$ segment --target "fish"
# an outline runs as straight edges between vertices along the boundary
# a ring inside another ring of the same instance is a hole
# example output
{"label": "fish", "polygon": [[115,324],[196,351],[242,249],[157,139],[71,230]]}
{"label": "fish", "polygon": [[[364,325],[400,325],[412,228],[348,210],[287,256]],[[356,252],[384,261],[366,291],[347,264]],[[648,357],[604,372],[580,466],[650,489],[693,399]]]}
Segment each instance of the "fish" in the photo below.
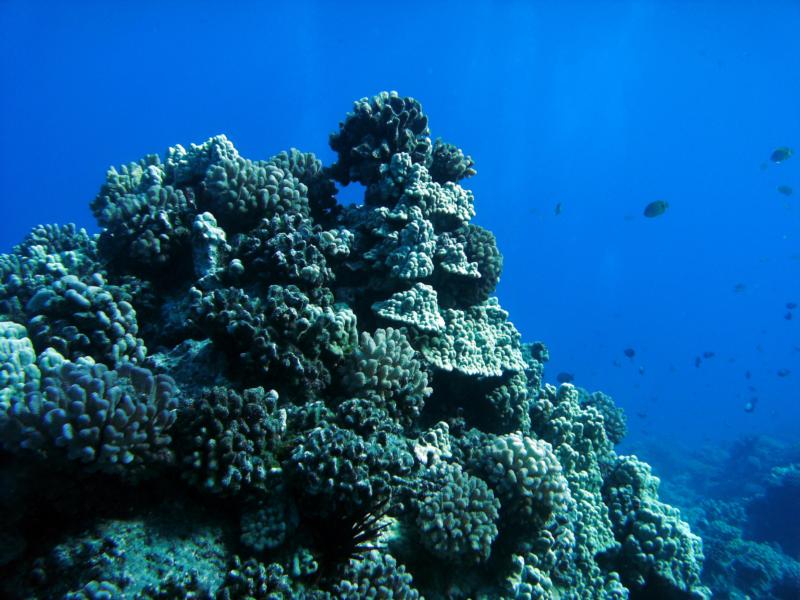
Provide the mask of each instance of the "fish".
{"label": "fish", "polygon": [[745,412],[750,413],[754,412],[757,401],[755,398],[745,403],[744,410]]}
{"label": "fish", "polygon": [[785,196],[791,196],[793,193],[793,189],[791,186],[787,185],[779,185],[776,189],[777,189],[777,191]]}
{"label": "fish", "polygon": [[617,360],[615,358],[612,362],[612,364],[613,366],[618,368],[621,367],[621,363]]}
{"label": "fish", "polygon": [[770,156],[770,160],[775,163],[780,163],[790,158],[793,154],[793,150],[788,147],[779,147],[772,152]]}
{"label": "fish", "polygon": [[554,212],[555,216],[559,216],[561,214],[562,210],[562,204],[563,203],[559,202],[555,205]]}
{"label": "fish", "polygon": [[797,304],[794,302],[787,302],[786,305],[785,305],[788,310],[794,310],[796,307],[797,309]]}
{"label": "fish", "polygon": [[636,416],[641,419],[645,419],[647,417],[647,413],[643,411],[638,411],[637,413],[636,411]]}
{"label": "fish", "polygon": [[699,368],[702,362],[701,358],[698,355],[695,359],[695,363],[694,363],[696,368]]}
{"label": "fish", "polygon": [[749,380],[750,378],[751,380],[751,373],[748,369],[746,372],[745,370],[745,378]]}
{"label": "fish", "polygon": [[631,359],[633,359],[635,355],[636,354],[634,349],[629,347],[623,350],[625,356]]}
{"label": "fish", "polygon": [[643,214],[645,217],[652,218],[657,217],[665,213],[668,207],[669,207],[669,203],[663,200],[657,200],[650,203],[644,208]]}
{"label": "fish", "polygon": [[778,378],[779,377],[787,377],[792,372],[788,369],[786,368],[782,368],[777,371]]}
{"label": "fish", "polygon": [[706,351],[702,353],[703,358],[707,359],[711,358],[715,356],[715,352],[711,351]]}
{"label": "fish", "polygon": [[645,371],[645,370],[644,366],[639,366],[638,371],[640,375],[644,375]]}
{"label": "fish", "polygon": [[734,286],[733,291],[736,293],[741,293],[747,290],[747,285],[744,283],[738,283]]}
{"label": "fish", "polygon": [[574,381],[574,374],[567,372],[561,372],[557,374],[556,379],[559,383],[570,383]]}
{"label": "fish", "polygon": [[786,320],[792,320],[793,316],[793,312],[789,311],[785,313],[784,318]]}

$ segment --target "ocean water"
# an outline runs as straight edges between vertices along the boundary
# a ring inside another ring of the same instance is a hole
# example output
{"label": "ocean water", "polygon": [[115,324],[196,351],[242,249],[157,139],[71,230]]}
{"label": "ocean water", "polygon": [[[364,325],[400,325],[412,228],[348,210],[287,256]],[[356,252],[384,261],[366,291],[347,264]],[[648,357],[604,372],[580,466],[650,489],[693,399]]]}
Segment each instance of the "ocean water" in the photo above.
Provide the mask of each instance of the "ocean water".
{"label": "ocean water", "polygon": [[[722,597],[790,597],[800,586],[800,549],[774,530],[796,531],[800,485],[785,472],[800,473],[800,54],[800,5],[796,2],[434,2],[170,3],[30,2],[0,1],[0,59],[3,87],[0,97],[0,252],[8,253],[39,223],[73,223],[93,234],[101,231],[90,209],[109,168],[224,133],[243,157],[264,160],[292,147],[314,154],[327,166],[338,160],[328,141],[357,100],[391,90],[418,100],[429,120],[432,138],[440,137],[472,156],[478,174],[459,183],[474,193],[475,223],[493,232],[504,261],[495,295],[525,342],[543,341],[550,352],[543,379],[556,386],[559,374],[569,374],[577,387],[608,393],[627,415],[627,437],[616,448],[650,463],[662,481],[662,499],[680,507],[684,518],[719,554],[736,551],[707,526],[713,506],[725,503],[748,551],[761,556],[762,579],[725,579],[724,568],[702,580]],[[339,204],[362,203],[364,187],[354,182],[338,191]],[[669,204],[662,216],[644,217],[645,206],[659,199]],[[768,502],[784,521],[765,525],[763,505]],[[795,149],[784,161],[771,160],[778,148]],[[752,478],[752,489],[736,489],[742,479]],[[660,597],[650,588],[633,597]]]}

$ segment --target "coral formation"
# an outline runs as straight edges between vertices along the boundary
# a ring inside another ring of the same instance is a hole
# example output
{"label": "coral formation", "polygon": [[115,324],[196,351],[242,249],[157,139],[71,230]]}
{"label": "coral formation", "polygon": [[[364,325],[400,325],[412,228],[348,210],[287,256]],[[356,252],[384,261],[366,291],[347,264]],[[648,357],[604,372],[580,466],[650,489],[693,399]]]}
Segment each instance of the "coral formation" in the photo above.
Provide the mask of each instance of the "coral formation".
{"label": "coral formation", "polygon": [[214,387],[177,412],[178,425],[175,446],[183,466],[181,475],[197,487],[219,494],[236,493],[242,488],[264,488],[268,485],[270,470],[276,463],[270,453],[286,429],[286,411],[277,409],[278,395],[273,391],[266,392],[263,388],[246,389],[240,394],[233,390],[222,387]]}
{"label": "coral formation", "polygon": [[701,578],[698,557],[702,555],[702,543],[699,537],[691,533],[687,524],[681,520],[678,510],[659,501],[657,497],[659,480],[651,475],[649,466],[632,456],[619,456],[604,484],[604,494],[615,536],[620,545],[618,553],[613,559],[618,564],[622,581],[634,589],[640,589],[648,584],[647,578],[655,576],[667,581],[669,585],[684,589]]}
{"label": "coral formation", "polygon": [[82,463],[86,468],[111,473],[122,473],[144,466],[145,462],[172,460],[171,437],[167,433],[175,419],[175,410],[178,406],[177,389],[174,380],[166,374],[155,375],[145,368],[126,363],[112,371],[103,363],[70,362],[51,348],[39,356],[37,364],[42,375],[39,385],[33,380],[26,385],[23,393],[12,395],[9,404],[0,415],[0,445],[12,452],[39,454],[54,462],[61,458]]}
{"label": "coral formation", "polygon": [[341,367],[342,382],[348,394],[365,398],[373,405],[384,409],[389,417],[407,425],[413,424],[419,416],[426,397],[432,392],[428,384],[428,374],[402,330],[388,328],[376,330],[374,336],[366,332],[362,332],[360,342]]}
{"label": "coral formation", "polygon": [[379,174],[380,167],[390,162],[393,156],[402,152],[407,153],[415,163],[426,164],[430,162],[432,149],[428,126],[428,120],[419,102],[411,97],[402,97],[396,92],[382,92],[370,99],[365,97],[354,103],[354,109],[340,125],[339,131],[330,135],[330,147],[339,154],[338,162],[332,168],[336,178],[344,184],[355,181],[365,184],[373,183]]}
{"label": "coral formation", "polygon": [[797,549],[799,518],[795,507],[800,503],[799,489],[796,483],[797,466],[800,462],[800,445],[762,436],[748,436],[736,440],[727,447],[715,445],[701,450],[678,446],[645,448],[655,459],[660,471],[677,475],[662,479],[662,494],[668,501],[684,508],[692,530],[702,536],[705,559],[702,576],[703,581],[711,590],[715,598],[773,598],[777,600],[792,600],[800,596],[800,556]]}
{"label": "coral formation", "polygon": [[467,474],[458,464],[439,463],[427,470],[422,479],[431,486],[423,492],[418,500],[416,524],[420,532],[422,544],[436,556],[454,562],[482,562],[487,560],[491,553],[491,546],[498,533],[497,524],[500,503],[484,480]]}
{"label": "coral formation", "polygon": [[[11,492],[0,494],[0,592],[8,597],[125,598],[627,598],[657,592],[667,597],[703,598],[708,592],[699,582],[702,548],[676,510],[658,500],[657,482],[644,463],[613,451],[625,432],[625,417],[608,396],[544,384],[545,345],[525,344],[494,293],[503,263],[493,234],[470,221],[475,215],[474,194],[460,184],[475,173],[473,159],[441,139],[432,144],[427,118],[418,100],[386,92],[360,100],[329,139],[338,161],[327,167],[312,154],[293,149],[258,162],[244,158],[224,135],[110,170],[91,207],[102,230],[97,237],[71,226],[39,226],[0,263],[0,478]],[[339,206],[336,183],[365,185],[363,204]],[[58,481],[42,495],[41,480]],[[41,532],[30,525],[46,514]]]}

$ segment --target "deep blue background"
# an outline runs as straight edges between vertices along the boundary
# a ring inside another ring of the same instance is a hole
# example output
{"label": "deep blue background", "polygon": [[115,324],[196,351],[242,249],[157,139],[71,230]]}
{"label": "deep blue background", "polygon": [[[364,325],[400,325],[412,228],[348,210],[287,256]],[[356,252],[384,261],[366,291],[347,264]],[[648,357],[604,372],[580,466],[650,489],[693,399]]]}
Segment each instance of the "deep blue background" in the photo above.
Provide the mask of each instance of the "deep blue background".
{"label": "deep blue background", "polygon": [[[477,222],[495,231],[506,261],[498,295],[526,340],[544,340],[551,350],[548,380],[561,370],[573,372],[579,385],[609,392],[628,412],[633,443],[644,435],[690,442],[758,432],[800,437],[800,309],[786,321],[784,303],[800,300],[800,156],[762,168],[775,146],[800,147],[799,2],[354,2],[240,3],[72,2],[0,2],[0,127],[0,251],[8,251],[37,222],[74,222],[95,230],[88,206],[109,167],[224,132],[248,158],[265,158],[292,145],[332,163],[327,137],[357,99],[389,88],[419,98],[430,118],[432,133],[458,145],[477,160],[478,176],[465,182],[476,194]],[[671,207],[661,219],[645,220],[641,209],[654,199],[666,199]],[[717,354],[696,368],[695,357],[706,350]],[[754,414],[742,408],[752,395],[760,398]],[[790,198],[775,191],[783,183],[798,189]],[[621,351],[630,345],[638,352],[632,362]],[[781,367],[793,371],[787,378],[776,377]]]}

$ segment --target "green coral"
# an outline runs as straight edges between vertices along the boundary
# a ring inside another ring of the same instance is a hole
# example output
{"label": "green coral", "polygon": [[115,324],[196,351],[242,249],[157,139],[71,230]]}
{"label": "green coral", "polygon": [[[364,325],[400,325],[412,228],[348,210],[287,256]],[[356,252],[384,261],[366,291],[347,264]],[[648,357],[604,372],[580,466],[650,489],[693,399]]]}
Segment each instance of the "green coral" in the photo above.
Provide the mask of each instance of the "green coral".
{"label": "green coral", "polygon": [[597,556],[615,549],[617,545],[602,493],[604,472],[614,459],[613,447],[606,437],[602,417],[593,407],[581,407],[578,389],[566,383],[557,389],[547,384],[531,401],[531,428],[536,435],[550,444],[560,464],[569,488],[571,498],[565,510],[555,516],[575,539],[574,557],[568,565],[557,565],[551,575],[557,587],[575,590],[573,597],[577,599],[584,595],[602,595],[607,576],[597,562]]}
{"label": "green coral", "polygon": [[433,366],[444,371],[458,371],[466,375],[485,377],[493,376],[498,377],[507,372],[522,371],[525,367],[519,348],[520,335],[514,326],[508,320],[508,313],[502,309],[496,299],[492,298],[483,303],[465,310],[453,309],[445,309],[441,311],[445,324],[444,332],[435,336],[429,335],[421,336],[420,349],[424,358]]}
{"label": "green coral", "polygon": [[124,474],[142,470],[148,463],[171,460],[170,437],[168,431],[174,423],[178,400],[178,392],[174,380],[166,375],[155,375],[147,369],[124,363],[115,370],[90,362],[72,363],[50,348],[38,358],[38,367],[42,375],[41,384],[32,380],[25,388],[25,395],[13,396],[0,413],[0,439],[7,450],[20,453],[33,452],[56,461],[60,458],[80,463],[86,470],[117,474]]}
{"label": "green coral", "polygon": [[294,525],[292,517],[296,517],[290,511],[287,501],[279,494],[271,494],[266,497],[265,501],[256,508],[243,512],[241,519],[241,543],[259,553],[280,547],[286,540]]}
{"label": "green coral", "polygon": [[416,525],[423,545],[436,556],[451,562],[477,563],[486,561],[490,557],[492,544],[498,533],[497,523],[500,503],[486,482],[465,472],[456,464],[439,463],[425,470],[422,480],[431,484],[421,495],[417,501]]}
{"label": "green coral", "polygon": [[413,578],[391,555],[372,550],[362,558],[353,560],[348,564],[343,578],[335,584],[333,590],[336,598],[343,600],[379,599],[394,600],[414,600],[420,597],[419,593],[413,586]]}
{"label": "green coral", "polygon": [[16,398],[23,396],[26,384],[38,387],[41,375],[36,362],[36,353],[28,336],[25,327],[16,323],[7,321],[0,321],[0,410],[6,410]]}
{"label": "green coral", "polygon": [[658,500],[659,479],[651,474],[650,466],[633,456],[619,456],[604,484],[603,492],[616,538],[621,546],[615,558],[623,583],[634,589],[641,589],[661,582],[653,582],[652,578],[661,578],[678,590],[687,591],[700,587],[700,568],[703,558],[702,541],[690,531],[688,524],[681,520],[678,510]]}
{"label": "green coral", "polygon": [[330,146],[338,155],[338,162],[331,168],[335,178],[345,184],[355,180],[366,185],[377,179],[381,165],[389,163],[393,155],[403,152],[408,153],[414,163],[429,164],[432,150],[427,117],[418,101],[410,97],[400,97],[397,92],[382,92],[370,99],[365,97],[354,103],[354,109],[340,125],[339,131],[330,135]]}
{"label": "green coral", "polygon": [[401,221],[409,221],[413,219],[412,209],[418,208],[423,218],[431,222],[438,231],[446,231],[467,223],[475,214],[473,193],[450,181],[441,184],[433,181],[427,169],[419,164],[413,164],[411,156],[404,154],[394,154],[389,165],[383,168],[383,175],[393,180],[395,189],[403,192],[391,207],[391,218]]}
{"label": "green coral", "polygon": [[582,394],[581,403],[584,406],[593,406],[602,414],[603,418],[604,427],[607,439],[614,445],[619,444],[624,438],[627,432],[627,419],[623,410],[615,404],[612,398],[602,392],[598,391],[590,394]]}
{"label": "green coral", "polygon": [[474,176],[477,172],[474,168],[474,162],[469,154],[465,156],[462,150],[456,146],[452,144],[444,142],[441,138],[437,138],[434,143],[433,147],[431,164],[429,169],[433,180],[440,183],[449,182],[456,182],[462,179]]}
{"label": "green coral", "polygon": [[425,399],[432,391],[428,384],[428,374],[418,358],[416,352],[407,339],[403,330],[390,328],[376,330],[373,336],[363,331],[358,346],[343,364],[341,368],[343,385],[349,395],[364,397],[385,410],[389,417],[407,425],[412,424],[421,412]]}
{"label": "green coral", "polygon": [[323,305],[316,304],[296,286],[269,285],[265,293],[251,295],[237,286],[205,292],[198,288],[191,289],[191,311],[195,322],[214,342],[221,352],[228,356],[231,371],[238,377],[249,382],[258,382],[261,377],[268,375],[286,382],[284,387],[295,392],[319,390],[330,383],[329,365],[338,362],[355,343],[356,337],[355,317],[347,306],[332,305],[329,298],[323,298]]}
{"label": "green coral", "polygon": [[309,204],[312,215],[318,222],[329,220],[338,213],[339,208],[335,196],[337,190],[328,172],[323,166],[321,161],[312,153],[304,153],[292,147],[288,152],[284,151],[272,157],[269,161],[298,179],[308,190],[308,196]]}
{"label": "green coral", "polygon": [[530,432],[529,399],[529,391],[525,374],[520,372],[512,372],[504,377],[501,383],[487,393],[486,398],[493,409],[492,413],[494,419],[487,417],[487,424],[493,420],[496,424],[491,429],[504,432],[522,431],[520,432]]}
{"label": "green coral", "polygon": [[39,290],[50,286],[56,281],[67,275],[71,275],[84,279],[102,270],[97,254],[96,237],[88,235],[84,229],[79,229],[72,224],[62,226],[50,225],[40,225],[33,229],[20,244],[13,247],[13,254],[0,254],[0,315],[23,324],[26,319],[24,308],[28,302]]}
{"label": "green coral", "polygon": [[279,563],[264,564],[253,558],[242,561],[239,556],[235,556],[224,582],[217,595],[217,600],[237,600],[241,599],[264,600],[290,600],[297,597],[298,592],[293,585],[290,577]]}
{"label": "green coral", "polygon": [[270,477],[275,461],[271,454],[286,431],[287,411],[278,408],[278,395],[274,390],[266,391],[262,388],[249,388],[240,393],[221,387],[214,387],[178,411],[176,444],[179,459],[183,465],[182,476],[201,489],[219,494],[235,494],[243,488],[263,490],[273,483]]}
{"label": "green coral", "polygon": [[496,492],[501,501],[503,512],[510,524],[517,528],[539,527],[546,523],[553,512],[564,510],[570,497],[567,481],[562,474],[561,467],[549,443],[516,433],[494,437],[491,444],[478,450],[471,467],[481,474]]}
{"label": "green coral", "polygon": [[370,507],[390,495],[392,478],[408,475],[413,465],[413,458],[400,441],[386,434],[366,439],[350,430],[331,424],[315,427],[297,444],[285,465],[289,477],[307,500],[314,502],[316,512],[322,515],[347,514]]}
{"label": "green coral", "polygon": [[437,291],[432,287],[422,283],[416,283],[412,288],[395,293],[387,300],[374,303],[371,308],[378,316],[388,321],[403,325],[409,325],[422,332],[435,333],[441,332],[445,324],[444,320],[439,313]]}
{"label": "green coral", "polygon": [[67,275],[53,282],[50,286],[40,289],[28,302],[25,307],[29,335],[39,353],[51,347],[72,360],[85,356],[113,365],[129,362],[142,363],[146,354],[146,348],[142,339],[138,337],[139,327],[136,312],[129,300],[130,296],[120,287],[107,284],[100,274],[95,274],[89,279],[84,281],[73,275]]}

